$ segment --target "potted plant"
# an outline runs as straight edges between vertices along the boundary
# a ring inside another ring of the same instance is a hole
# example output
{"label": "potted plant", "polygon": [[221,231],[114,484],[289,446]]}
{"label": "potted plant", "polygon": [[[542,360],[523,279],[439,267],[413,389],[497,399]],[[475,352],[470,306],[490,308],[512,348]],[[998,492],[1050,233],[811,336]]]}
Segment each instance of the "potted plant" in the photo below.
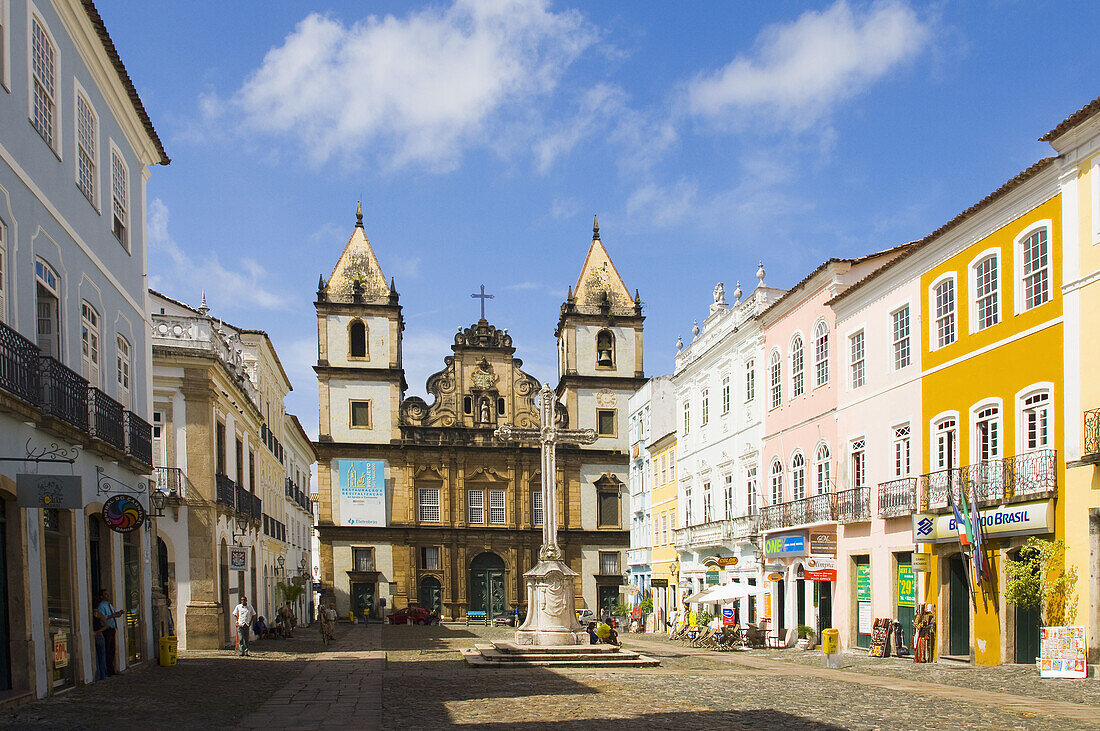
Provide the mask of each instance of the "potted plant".
{"label": "potted plant", "polygon": [[812,627],[805,625],[799,625],[796,629],[798,640],[796,644],[797,648],[801,650],[806,650],[814,647],[814,639],[815,633]]}

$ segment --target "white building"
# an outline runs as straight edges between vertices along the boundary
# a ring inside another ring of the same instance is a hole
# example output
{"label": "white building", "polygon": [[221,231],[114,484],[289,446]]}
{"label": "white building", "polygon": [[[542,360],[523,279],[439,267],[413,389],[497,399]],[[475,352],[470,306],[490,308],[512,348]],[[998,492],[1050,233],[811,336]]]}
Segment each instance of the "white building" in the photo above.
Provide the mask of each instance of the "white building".
{"label": "white building", "polygon": [[673,382],[676,389],[679,481],[678,498],[680,528],[675,531],[681,589],[688,594],[702,590],[709,583],[742,579],[754,585],[762,568],[757,542],[761,460],[760,451],[763,435],[763,335],[758,316],[784,292],[764,285],[762,267],[755,290],[743,301],[739,283],[731,306],[726,301],[722,282],[716,286],[709,314],[701,328],[694,326],[692,342],[677,354]]}
{"label": "white building", "polygon": [[[96,649],[91,627],[93,599],[105,590],[115,609],[126,613],[113,621],[108,650],[119,672],[151,658],[154,646],[152,563],[153,524],[143,516],[148,510],[151,451],[149,347],[146,315],[145,184],[152,166],[170,162],[93,3],[73,0],[0,1],[0,457],[0,626],[0,696],[45,695],[96,679]],[[44,509],[39,488],[51,489],[68,482],[62,498]]]}
{"label": "white building", "polygon": [[627,573],[632,605],[649,596],[653,576],[652,565],[653,534],[652,521],[652,466],[649,448],[655,437],[667,434],[675,430],[674,418],[675,394],[669,376],[660,376],[649,379],[628,401],[630,456],[630,467],[628,476],[630,527],[630,544]]}

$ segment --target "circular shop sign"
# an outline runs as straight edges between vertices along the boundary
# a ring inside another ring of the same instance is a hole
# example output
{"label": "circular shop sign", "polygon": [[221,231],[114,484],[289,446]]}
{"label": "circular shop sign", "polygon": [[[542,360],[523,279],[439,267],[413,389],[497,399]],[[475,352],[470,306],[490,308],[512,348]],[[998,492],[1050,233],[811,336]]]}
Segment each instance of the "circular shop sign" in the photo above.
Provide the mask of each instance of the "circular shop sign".
{"label": "circular shop sign", "polygon": [[146,519],[146,511],[135,497],[128,495],[117,495],[108,499],[104,504],[102,512],[102,517],[107,526],[113,531],[121,533],[129,533],[140,527]]}

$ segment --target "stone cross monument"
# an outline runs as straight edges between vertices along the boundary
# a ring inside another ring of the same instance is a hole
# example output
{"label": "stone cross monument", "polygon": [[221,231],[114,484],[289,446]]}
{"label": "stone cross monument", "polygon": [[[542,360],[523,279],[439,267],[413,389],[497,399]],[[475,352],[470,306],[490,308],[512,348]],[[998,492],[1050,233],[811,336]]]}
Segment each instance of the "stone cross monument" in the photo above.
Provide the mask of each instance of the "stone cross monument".
{"label": "stone cross monument", "polygon": [[563,560],[564,556],[557,539],[556,444],[561,443],[591,444],[598,438],[593,429],[572,430],[557,428],[554,424],[556,395],[547,383],[538,394],[541,422],[541,429],[523,429],[505,424],[496,430],[495,437],[507,441],[539,442],[541,451],[542,500],[543,508],[543,538],[537,565],[525,573],[527,580],[528,611],[524,624],[516,631],[516,643],[520,645],[572,645],[588,643],[587,635],[576,619],[574,584],[577,575]]}

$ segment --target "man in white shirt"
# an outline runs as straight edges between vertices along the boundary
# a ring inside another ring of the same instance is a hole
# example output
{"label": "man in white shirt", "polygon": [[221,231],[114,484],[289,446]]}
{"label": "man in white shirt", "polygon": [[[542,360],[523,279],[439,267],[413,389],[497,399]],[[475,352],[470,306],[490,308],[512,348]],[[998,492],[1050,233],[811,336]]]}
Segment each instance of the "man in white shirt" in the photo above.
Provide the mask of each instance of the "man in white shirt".
{"label": "man in white shirt", "polygon": [[241,656],[249,656],[248,641],[251,624],[257,616],[255,610],[248,603],[246,596],[242,596],[239,604],[232,610],[231,615],[235,620],[237,629],[238,643],[238,654]]}

